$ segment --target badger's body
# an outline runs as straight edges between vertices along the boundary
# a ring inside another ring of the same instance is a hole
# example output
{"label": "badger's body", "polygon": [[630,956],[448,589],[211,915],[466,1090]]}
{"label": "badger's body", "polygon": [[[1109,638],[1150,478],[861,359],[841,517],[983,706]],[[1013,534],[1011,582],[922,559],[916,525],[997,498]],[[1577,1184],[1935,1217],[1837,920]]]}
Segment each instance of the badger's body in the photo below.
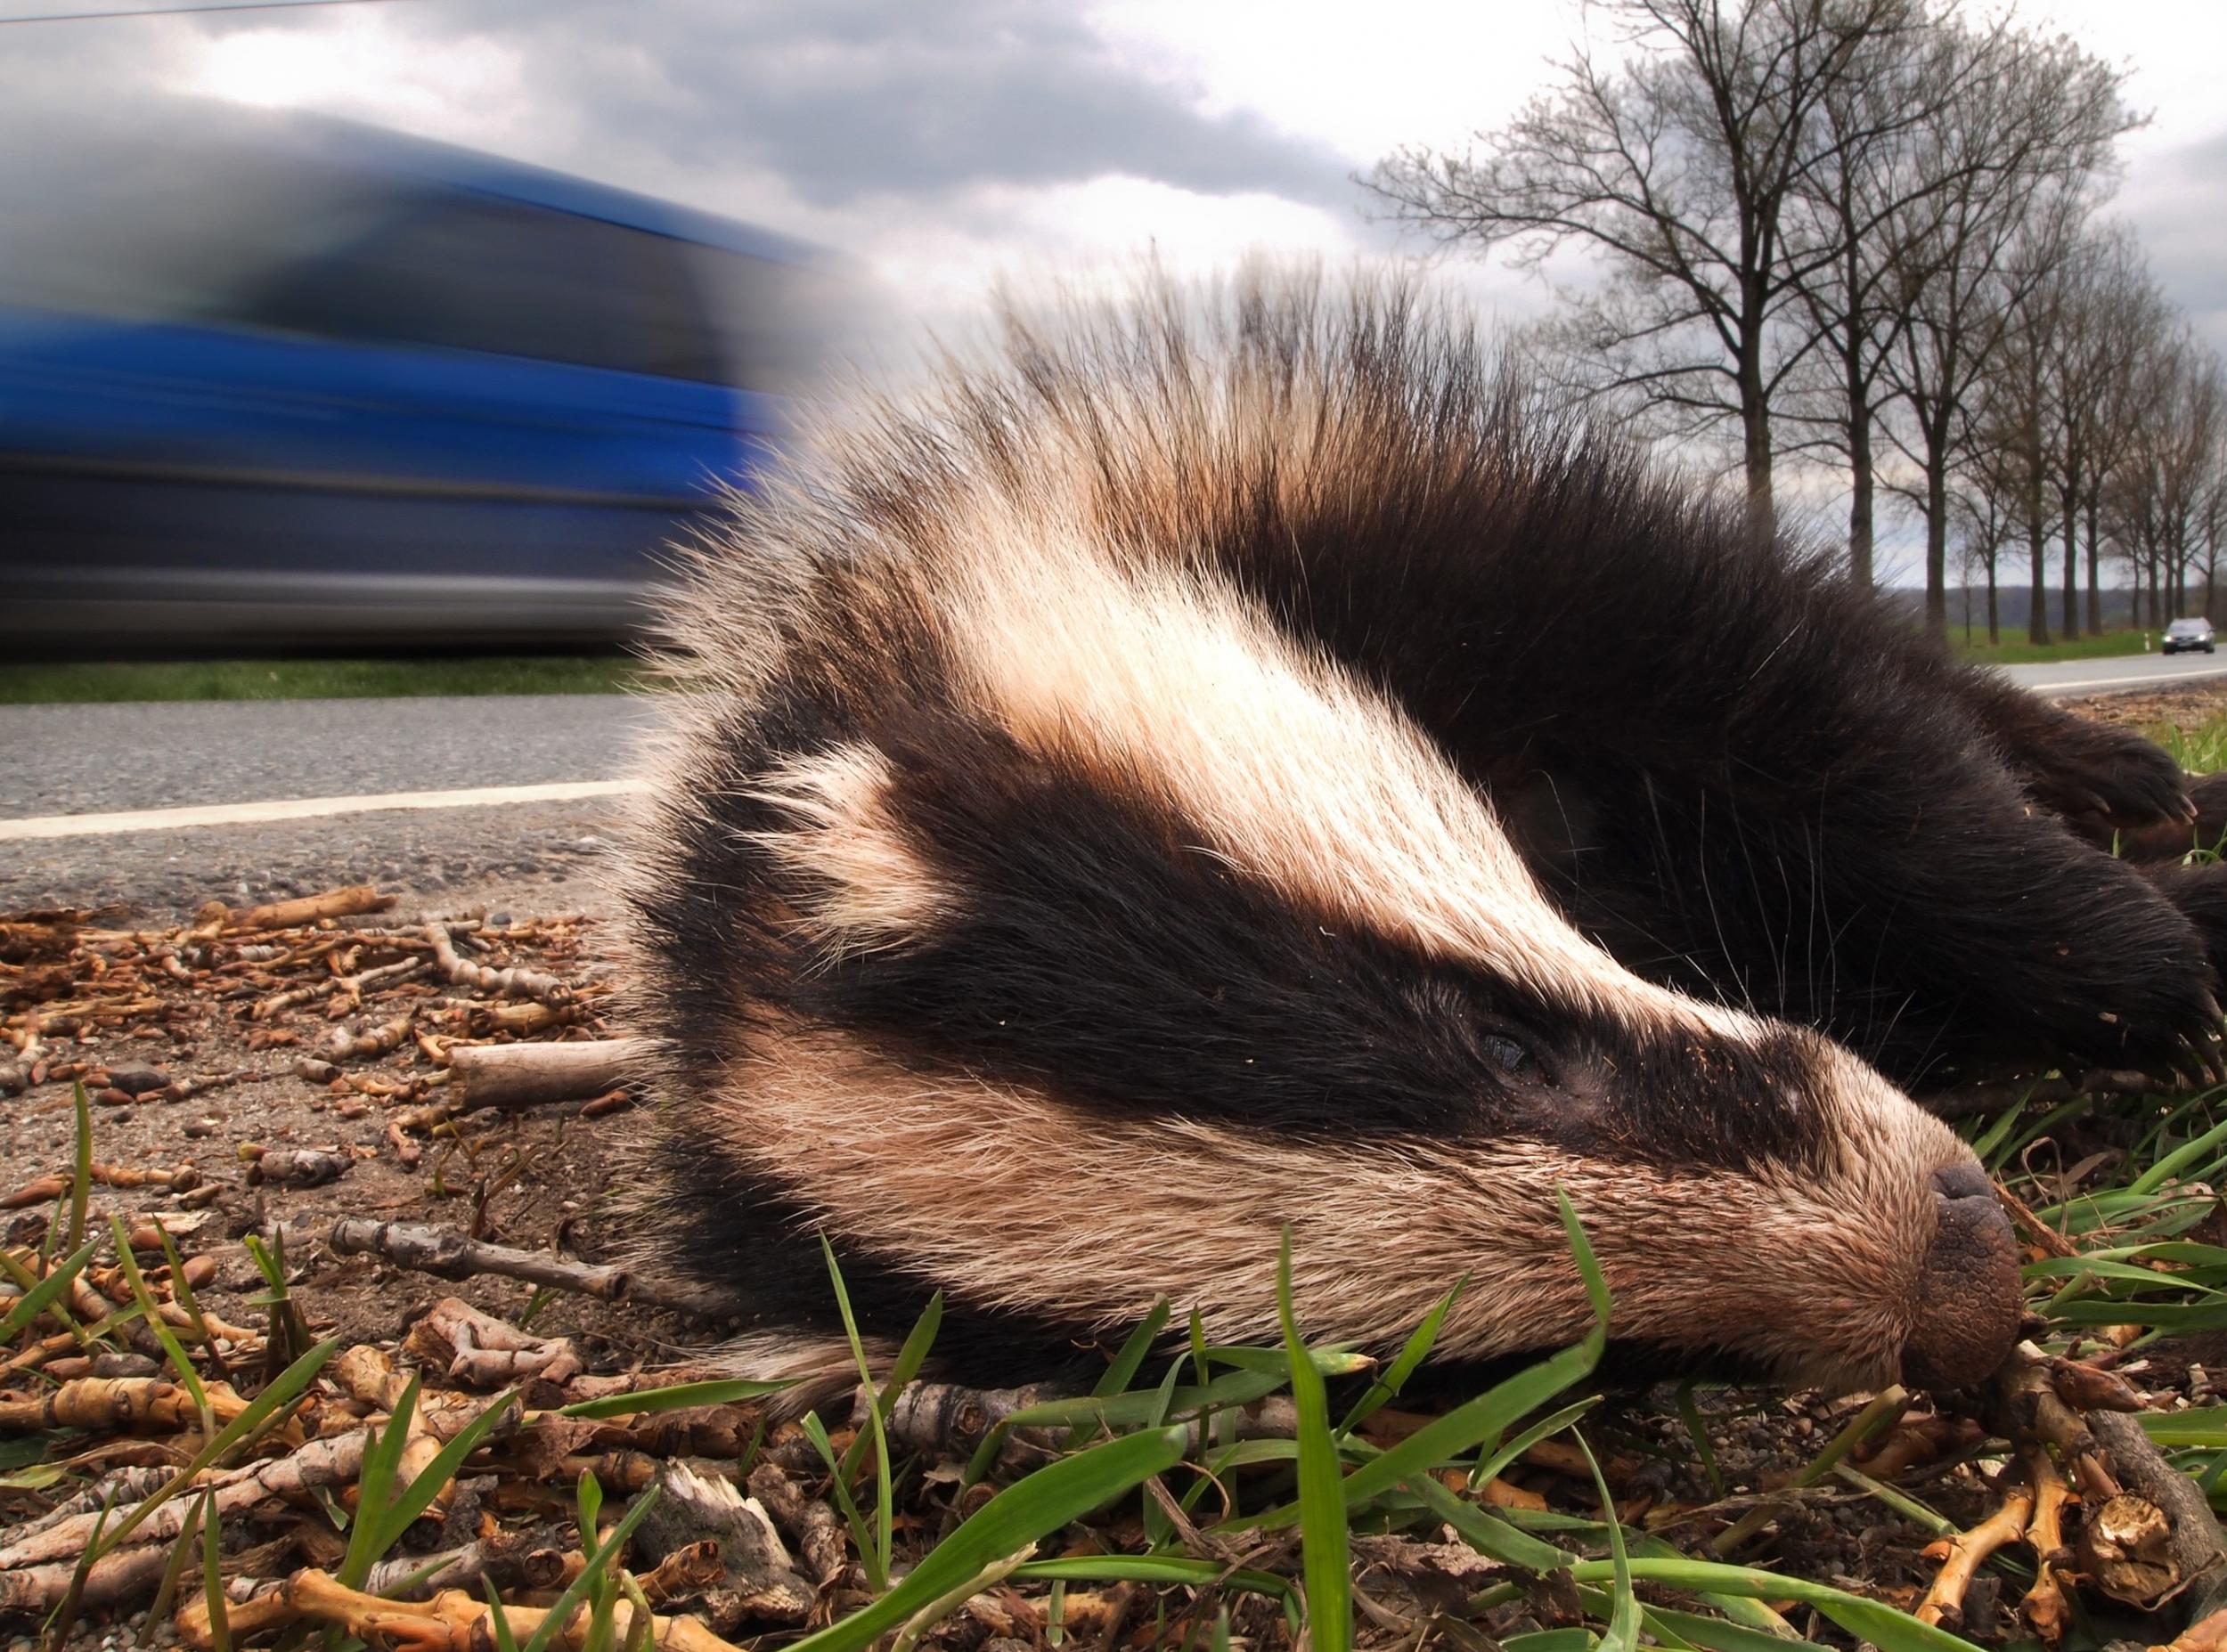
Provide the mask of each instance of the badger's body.
{"label": "badger's body", "polygon": [[628,866],[635,1022],[658,1046],[656,1228],[667,1261],[731,1293],[772,1363],[834,1322],[818,1235],[830,1239],[869,1330],[900,1335],[932,1290],[947,1297],[947,1347],[1008,1349],[1016,1372],[1048,1348],[1123,1333],[1163,1294],[1226,1340],[1272,1336],[1278,1229],[1292,1225],[1302,1315],[1319,1338],[1393,1348],[1458,1274],[1473,1278],[1439,1342],[1442,1355],[1480,1360],[1571,1339],[1589,1318],[1555,1218],[1554,1188],[1569,1190],[1608,1268],[1619,1337],[1685,1362],[1717,1356],[1826,1383],[1976,1379],[2006,1352],[2017,1322],[2015,1250],[1982,1174],[1954,1134],[1897,1089],[1946,1070],[2051,1059],[2204,1066],[2216,1014],[2195,883],[2166,891],[2075,834],[2185,814],[2177,774],[2160,754],[1948,665],[1869,598],[1536,410],[1400,291],[1333,298],[1306,284],[1187,307],[1170,295],[960,370],[918,407],[862,415],[703,552],[673,618],[684,676]]}

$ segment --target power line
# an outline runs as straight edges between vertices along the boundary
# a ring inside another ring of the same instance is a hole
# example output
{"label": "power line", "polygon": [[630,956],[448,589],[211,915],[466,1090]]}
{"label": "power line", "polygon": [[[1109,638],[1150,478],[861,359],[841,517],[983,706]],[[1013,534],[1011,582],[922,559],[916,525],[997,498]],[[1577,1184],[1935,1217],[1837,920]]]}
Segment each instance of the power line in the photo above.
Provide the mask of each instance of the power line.
{"label": "power line", "polygon": [[218,3],[135,9],[0,17],[0,25],[50,23],[60,21],[100,20],[151,16],[304,9],[351,4],[395,4],[400,0],[217,0]]}

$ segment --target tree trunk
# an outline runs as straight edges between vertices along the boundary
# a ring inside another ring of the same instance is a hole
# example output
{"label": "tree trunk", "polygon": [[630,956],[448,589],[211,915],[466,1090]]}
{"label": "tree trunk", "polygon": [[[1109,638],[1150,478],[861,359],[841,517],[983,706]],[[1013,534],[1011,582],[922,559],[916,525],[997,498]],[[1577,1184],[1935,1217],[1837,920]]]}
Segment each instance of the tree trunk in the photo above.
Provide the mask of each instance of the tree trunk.
{"label": "tree trunk", "polygon": [[[1944,444],[1929,444],[1927,465],[1925,631],[1936,639],[1946,639],[1947,626],[1946,598],[1946,461]],[[1992,571],[1991,567],[1990,629],[1993,640],[1994,625]]]}
{"label": "tree trunk", "polygon": [[1991,646],[1999,645],[2001,639],[2000,634],[1996,557],[1991,554],[1986,562],[1986,606],[1988,635]]}
{"label": "tree trunk", "polygon": [[1759,411],[1744,421],[1746,427],[1744,440],[1747,527],[1757,543],[1768,542],[1776,533],[1772,459],[1766,414]]}
{"label": "tree trunk", "polygon": [[1873,586],[1874,529],[1874,481],[1869,416],[1858,415],[1850,426],[1851,497],[1849,517],[1850,579],[1861,589],[1869,590]]}
{"label": "tree trunk", "polygon": [[2104,628],[2100,587],[2099,552],[2099,500],[2096,492],[2092,491],[2087,498],[2086,574],[2088,630],[2091,635],[2101,635]]}
{"label": "tree trunk", "polygon": [[[1761,327],[1758,315],[1757,324],[1743,329],[1737,378],[1742,413],[1745,480],[1747,488],[1746,519],[1750,536],[1758,544],[1768,541],[1775,533],[1772,442],[1761,360]],[[1760,313],[1760,303],[1748,306]]]}
{"label": "tree trunk", "polygon": [[2029,452],[2028,477],[2026,492],[2026,522],[2029,563],[2029,640],[2035,645],[2047,645],[2051,640],[2048,622],[2048,590],[2045,563],[2045,542],[2038,456]]}
{"label": "tree trunk", "polygon": [[2081,636],[2079,605],[2079,560],[2077,553],[2076,500],[2074,495],[2068,489],[2061,494],[2064,570],[2062,590],[2061,633],[2068,641]]}

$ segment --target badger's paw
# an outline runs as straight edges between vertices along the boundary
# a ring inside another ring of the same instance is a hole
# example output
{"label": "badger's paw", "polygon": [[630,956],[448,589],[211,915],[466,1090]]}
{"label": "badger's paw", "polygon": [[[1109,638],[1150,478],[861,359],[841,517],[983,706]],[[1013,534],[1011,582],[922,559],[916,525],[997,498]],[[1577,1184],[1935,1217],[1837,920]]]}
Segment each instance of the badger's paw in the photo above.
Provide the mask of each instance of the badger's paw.
{"label": "badger's paw", "polygon": [[2198,816],[2190,796],[2189,777],[2171,754],[2133,730],[2067,717],[2052,739],[2020,752],[2018,762],[2032,795],[2088,840],[2109,848],[2118,834],[2168,826],[2185,829]]}

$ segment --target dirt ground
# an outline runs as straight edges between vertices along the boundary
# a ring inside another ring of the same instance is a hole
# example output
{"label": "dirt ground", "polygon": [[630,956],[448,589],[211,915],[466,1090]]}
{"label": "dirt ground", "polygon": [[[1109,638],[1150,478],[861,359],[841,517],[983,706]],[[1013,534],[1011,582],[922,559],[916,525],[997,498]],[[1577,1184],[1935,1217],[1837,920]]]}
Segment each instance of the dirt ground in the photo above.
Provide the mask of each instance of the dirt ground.
{"label": "dirt ground", "polygon": [[[0,1096],[0,1195],[70,1168],[75,1127],[69,1074],[81,1071],[94,1095],[94,1159],[109,1165],[195,1172],[192,1188],[101,1190],[99,1206],[130,1218],[158,1212],[220,1267],[200,1299],[224,1318],[257,1325],[263,1282],[235,1238],[254,1232],[283,1235],[290,1282],[317,1334],[391,1346],[438,1298],[455,1295],[512,1323],[529,1313],[535,1335],[572,1337],[591,1371],[632,1371],[702,1363],[727,1327],[630,1305],[620,1308],[487,1275],[454,1282],[326,1249],[323,1235],[341,1215],[428,1224],[592,1263],[616,1255],[621,1143],[644,1123],[639,1111],[564,1106],[468,1114],[430,1136],[392,1130],[397,1109],[439,1100],[428,1053],[406,1037],[390,1055],[339,1061],[339,1078],[298,1073],[300,1058],[330,1059],[332,1036],[373,1030],[409,1005],[435,1038],[483,1029],[468,996],[412,981],[333,1013],[333,997],[255,1014],[298,974],[234,987],[204,970],[193,984],[160,987],[161,1008],[45,1040],[45,1069],[20,1094]],[[1667,1389],[1615,1401],[1587,1431],[1622,1455],[1614,1483],[1632,1518],[1655,1526],[1675,1542],[1723,1520],[1727,1504],[1780,1485],[1853,1416],[1859,1403],[1729,1388],[1699,1395],[1725,1487],[1713,1493]],[[391,910],[339,921],[339,929],[397,932],[461,919],[485,958],[553,972],[573,986],[580,1005],[570,1038],[600,1036],[613,962],[611,899],[594,877],[564,867],[549,874],[401,895]],[[1792,1573],[1910,1604],[1933,1569],[1921,1553],[1934,1533],[1831,1481],[1801,1495],[1779,1517],[1774,1563]],[[2227,712],[2227,683],[2084,702],[2081,711],[2120,722],[2196,721]],[[1985,1512],[1990,1494],[1968,1461],[1955,1455],[1900,1485],[1960,1525]],[[304,1187],[258,1178],[258,1152],[326,1149],[347,1161],[339,1179]],[[1551,1503],[1593,1514],[1590,1484],[1543,1466],[1520,1476]],[[1983,1582],[1969,1605],[1965,1633],[1984,1642],[2012,1632]],[[36,1237],[52,1208],[51,1195],[0,1211],[8,1243]],[[85,920],[159,932],[191,923],[196,914],[182,910]],[[2148,1383],[2190,1393],[2206,1379],[2185,1362],[2155,1365]],[[159,1099],[177,1082],[243,1072],[253,1076],[185,1100]],[[376,942],[347,956],[348,969],[375,968]],[[1804,1631],[1838,1638],[1815,1620]]]}
{"label": "dirt ground", "polygon": [[[294,1063],[304,1055],[323,1058],[335,1031],[366,1031],[396,1013],[392,998],[335,1020],[317,1003],[250,1021],[244,1003],[184,992],[136,1028],[46,1046],[56,1056],[93,1060],[94,1158],[122,1166],[195,1170],[204,1214],[201,1232],[210,1239],[279,1232],[315,1330],[355,1341],[391,1341],[438,1297],[455,1294],[507,1319],[518,1314],[534,1293],[528,1285],[491,1278],[448,1282],[363,1257],[332,1257],[321,1237],[341,1215],[471,1229],[480,1238],[527,1249],[559,1249],[579,1260],[600,1261],[614,1240],[605,1202],[612,1189],[614,1138],[633,1122],[623,1112],[583,1120],[578,1106],[471,1114],[451,1136],[419,1139],[420,1162],[404,1165],[388,1132],[390,1105],[298,1076]],[[435,918],[478,918],[497,937],[514,922],[577,916],[576,946],[535,960],[577,985],[591,1006],[578,1024],[583,1037],[608,1030],[591,1005],[608,979],[610,896],[596,881],[575,878],[440,892],[346,924],[412,930]],[[535,1316],[536,1331],[578,1334],[601,1363],[622,1369],[681,1357],[717,1330],[631,1307],[619,1313],[588,1298],[559,1294]],[[52,1080],[0,1104],[0,1180],[16,1186],[70,1167],[75,1131],[70,1084]],[[249,1153],[284,1147],[336,1149],[351,1161],[339,1179],[311,1187],[249,1180]],[[167,1079],[199,1080],[243,1070],[258,1075],[197,1097],[121,1103],[123,1092],[98,1081],[101,1074],[149,1070]],[[253,1320],[240,1300],[264,1285],[239,1245],[204,1244],[224,1267],[205,1298]],[[422,1052],[408,1042],[389,1057],[339,1063],[351,1077],[399,1083],[429,1070]],[[177,1198],[115,1192],[104,1201],[134,1214],[177,1207]],[[145,913],[149,926],[184,923],[193,915]],[[43,1207],[8,1212],[19,1225],[45,1217]]]}

